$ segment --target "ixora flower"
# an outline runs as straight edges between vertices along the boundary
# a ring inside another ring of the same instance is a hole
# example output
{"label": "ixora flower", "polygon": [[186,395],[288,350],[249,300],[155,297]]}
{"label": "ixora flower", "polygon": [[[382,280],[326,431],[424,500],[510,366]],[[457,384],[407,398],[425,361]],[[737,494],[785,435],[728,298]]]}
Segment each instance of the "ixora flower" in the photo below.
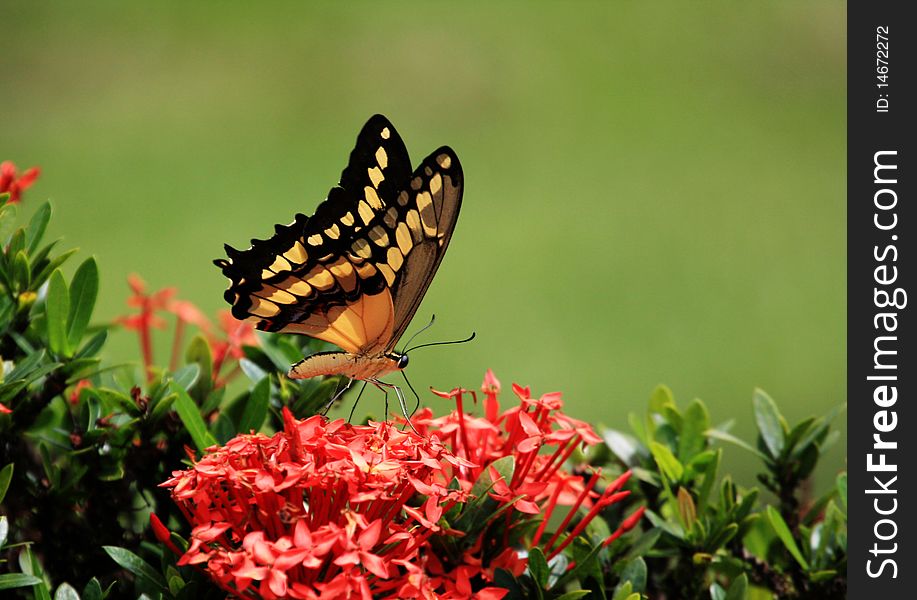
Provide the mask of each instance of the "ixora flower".
{"label": "ixora flower", "polygon": [[149,293],[146,282],[137,275],[130,275],[127,282],[133,294],[127,300],[128,305],[139,312],[119,317],[114,321],[126,329],[136,331],[138,335],[145,372],[148,382],[154,379],[154,355],[152,330],[165,328],[167,322],[159,314],[164,313],[175,315],[175,321],[169,369],[173,371],[178,367],[188,325],[194,325],[206,339],[212,351],[212,376],[215,387],[222,387],[239,372],[238,365],[226,375],[221,375],[224,366],[232,359],[238,360],[244,356],[243,345],[258,346],[253,324],[234,319],[228,310],[218,312],[219,327],[216,331],[208,318],[191,302],[175,298],[178,289],[172,287]]}
{"label": "ixora flower", "polygon": [[17,173],[17,169],[14,163],[10,161],[5,161],[0,164],[0,194],[6,193],[10,193],[9,203],[12,204],[18,203],[21,199],[22,193],[32,185],[38,177],[40,173],[40,169],[36,167],[29,168],[19,176]]}
{"label": "ixora flower", "polygon": [[[621,489],[630,474],[626,473],[597,493],[599,472],[587,479],[564,470],[564,464],[579,444],[599,441],[588,425],[562,414],[559,393],[532,399],[527,388],[513,387],[521,403],[501,413],[498,404],[499,383],[490,371],[484,383],[485,418],[464,413],[463,398],[471,393],[460,389],[441,395],[455,399],[457,406],[449,415],[435,420],[427,408],[413,419],[419,434],[388,422],[356,426],[315,416],[298,421],[284,408],[284,430],[270,437],[262,434],[240,435],[222,447],[214,447],[190,469],[176,472],[165,484],[192,527],[189,547],[179,558],[179,565],[195,565],[231,594],[255,598],[429,598],[497,600],[509,592],[494,583],[498,568],[517,576],[525,572],[528,552],[536,546],[550,559],[562,552],[603,509],[627,496]],[[562,525],[549,536],[544,532],[557,505],[570,506]],[[636,525],[643,511],[639,508],[604,543],[609,543]],[[163,543],[170,544],[167,530],[154,518],[154,532]]]}

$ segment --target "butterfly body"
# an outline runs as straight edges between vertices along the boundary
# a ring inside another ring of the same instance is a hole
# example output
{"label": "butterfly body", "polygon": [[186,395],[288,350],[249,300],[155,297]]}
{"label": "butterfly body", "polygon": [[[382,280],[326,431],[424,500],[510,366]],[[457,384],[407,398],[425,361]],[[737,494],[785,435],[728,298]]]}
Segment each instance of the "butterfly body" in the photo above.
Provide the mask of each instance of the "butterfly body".
{"label": "butterfly body", "polygon": [[228,258],[215,261],[232,283],[224,295],[237,319],[253,320],[260,330],[303,334],[335,344],[343,351],[317,353],[294,365],[288,376],[294,378],[339,375],[380,384],[379,378],[407,366],[407,357],[394,349],[418,307],[445,253],[458,217],[463,192],[463,173],[457,156],[448,146],[437,149],[412,170],[406,147],[388,119],[376,114],[363,126],[340,181],[309,218],[299,213],[291,224],[276,226],[273,238],[253,241],[251,248],[241,251],[226,245]]}
{"label": "butterfly body", "polygon": [[325,352],[315,354],[301,361],[292,367],[289,374],[291,378],[305,379],[318,376],[335,375],[342,375],[354,380],[371,381],[377,380],[386,375],[403,369],[407,362],[407,354],[390,353],[374,355],[357,355],[344,352]]}

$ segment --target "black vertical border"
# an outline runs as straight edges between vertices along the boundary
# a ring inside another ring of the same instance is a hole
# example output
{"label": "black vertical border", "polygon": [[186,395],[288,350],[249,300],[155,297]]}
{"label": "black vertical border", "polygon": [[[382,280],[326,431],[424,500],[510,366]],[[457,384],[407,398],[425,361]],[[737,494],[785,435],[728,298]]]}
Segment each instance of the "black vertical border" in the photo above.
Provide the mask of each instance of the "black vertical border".
{"label": "black vertical border", "polygon": [[[904,308],[876,307],[875,289],[914,291],[913,237],[917,234],[914,218],[914,120],[915,102],[912,80],[917,75],[915,49],[917,22],[905,16],[905,2],[854,0],[848,4],[848,157],[848,266],[848,423],[849,515],[848,562],[849,598],[913,598],[917,592],[917,536],[914,527],[915,495],[914,469],[917,421],[914,408],[917,374],[910,303],[917,299],[909,297]],[[874,173],[876,152],[897,152],[881,156],[884,163],[897,165],[896,176],[890,170],[880,171],[880,179],[896,179],[896,183],[876,183]],[[884,384],[897,387],[897,402],[880,406],[875,399],[876,388]],[[879,343],[881,348],[898,352],[881,356],[881,362],[898,365],[896,369],[874,367],[876,336],[894,336]],[[877,28],[888,27],[888,57],[877,56]],[[877,57],[888,61],[887,88],[878,87]],[[882,459],[897,466],[896,471],[868,471],[869,454],[874,464]],[[876,329],[876,314],[896,312],[896,330],[889,333],[884,327],[895,322],[887,319]],[[878,192],[880,204],[891,205],[894,195],[882,189],[892,189],[898,198],[894,208],[879,211],[874,204]],[[884,442],[897,442],[897,449],[874,449],[876,433]],[[874,220],[886,226],[892,222],[891,212],[896,214],[898,224],[892,229],[881,231]],[[875,277],[890,278],[895,266],[897,270],[895,283],[880,285]],[[896,376],[897,380],[868,380],[875,375]],[[880,112],[880,101],[888,99],[887,112]],[[884,486],[895,493],[877,493]]]}

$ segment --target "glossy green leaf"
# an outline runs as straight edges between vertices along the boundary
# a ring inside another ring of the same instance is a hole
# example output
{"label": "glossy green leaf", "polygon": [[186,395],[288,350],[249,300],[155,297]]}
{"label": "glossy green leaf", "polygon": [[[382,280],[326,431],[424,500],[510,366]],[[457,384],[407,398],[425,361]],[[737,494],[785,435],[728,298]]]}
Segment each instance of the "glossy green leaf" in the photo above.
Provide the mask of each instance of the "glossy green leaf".
{"label": "glossy green leaf", "polygon": [[54,594],[54,600],[80,600],[80,597],[77,591],[68,583],[65,582],[60,584]]}
{"label": "glossy green leaf", "polygon": [[2,502],[7,492],[12,478],[14,466],[12,462],[0,469],[0,502]]}
{"label": "glossy green leaf", "polygon": [[88,581],[83,590],[82,596],[82,600],[103,600],[103,594],[101,586],[98,580],[94,577]]}
{"label": "glossy green leaf", "polygon": [[31,279],[31,270],[29,260],[24,250],[21,250],[15,254],[13,261],[12,277],[15,282],[14,288],[23,291],[30,289]]}
{"label": "glossy green leaf", "polygon": [[767,461],[769,458],[760,451],[743,440],[727,432],[717,429],[709,429],[706,433],[708,437],[731,443],[751,452],[763,460]]}
{"label": "glossy green leaf", "polygon": [[49,283],[46,301],[46,311],[49,348],[55,354],[59,356],[70,356],[70,350],[67,332],[67,323],[70,303],[69,292],[63,275],[60,270],[56,270],[52,273]]}
{"label": "glossy green leaf", "polygon": [[71,282],[69,294],[70,300],[68,319],[68,340],[70,348],[77,348],[82,339],[88,325],[94,309],[99,289],[99,273],[97,264],[94,258],[90,257],[78,267]]}
{"label": "glossy green leaf", "polygon": [[187,363],[197,364],[200,370],[200,375],[196,384],[189,392],[195,400],[201,403],[205,400],[212,390],[213,380],[213,365],[212,352],[209,344],[205,337],[199,334],[194,337],[189,345],[185,357]]}
{"label": "glossy green leaf", "polygon": [[120,566],[137,576],[151,583],[161,590],[166,592],[165,582],[160,573],[138,556],[125,548],[110,546],[102,546],[106,553]]}
{"label": "glossy green leaf", "polygon": [[239,360],[239,365],[243,372],[251,381],[256,383],[269,374],[263,369],[255,363],[247,359],[243,358]]}
{"label": "glossy green leaf", "polygon": [[[33,272],[32,285],[37,288],[45,282],[52,274],[56,270],[71,256],[78,251],[75,249],[71,249],[61,253],[50,259],[46,265],[36,274]],[[33,265],[33,269],[39,267],[39,260],[33,257],[32,261]]]}
{"label": "glossy green leaf", "polygon": [[556,600],[578,600],[587,596],[592,593],[590,590],[576,590],[567,592],[556,598]]}
{"label": "glossy green leaf", "polygon": [[766,514],[771,525],[774,531],[783,544],[800,565],[807,571],[809,566],[799,549],[795,541],[789,528],[777,509],[770,505],[766,507]]}
{"label": "glossy green leaf", "polygon": [[629,582],[632,588],[632,592],[643,593],[646,588],[647,578],[648,574],[647,567],[642,557],[637,557],[628,561],[625,565],[620,575],[621,583],[625,582]]}
{"label": "glossy green leaf", "polygon": [[704,450],[707,442],[705,433],[710,427],[708,412],[703,402],[698,399],[693,399],[686,408],[683,414],[682,426],[679,438],[678,457],[682,463],[687,463],[696,455]]}
{"label": "glossy green leaf", "polygon": [[641,454],[640,442],[634,437],[622,432],[617,431],[613,429],[606,429],[602,434],[604,441],[611,451],[617,457],[628,466],[633,466],[638,463]]}
{"label": "glossy green leaf", "polygon": [[709,588],[709,591],[711,600],[726,600],[726,592],[718,583],[714,582]]}
{"label": "glossy green leaf", "polygon": [[5,515],[0,515],[0,548],[2,548],[6,542],[8,536],[9,530],[9,521]]}
{"label": "glossy green leaf", "polygon": [[42,580],[37,577],[23,573],[7,573],[3,574],[0,574],[0,590],[34,586],[42,583]]}
{"label": "glossy green leaf", "polygon": [[629,582],[624,582],[616,587],[613,595],[611,600],[629,600],[636,595],[638,599],[640,594],[635,594],[632,590],[632,584]]}
{"label": "glossy green leaf", "polygon": [[172,375],[173,383],[188,391],[197,381],[200,374],[200,367],[196,364],[189,364],[176,370]]}
{"label": "glossy green leaf", "polygon": [[176,396],[174,404],[175,409],[190,435],[196,447],[202,452],[209,447],[217,444],[217,441],[209,431],[199,411],[198,407],[184,388],[176,382],[173,382],[171,387]]}
{"label": "glossy green leaf", "polygon": [[536,584],[542,589],[546,589],[550,571],[547,561],[541,549],[537,547],[534,547],[529,550],[528,559],[528,568]]}
{"label": "glossy green leaf", "polygon": [[660,470],[670,482],[676,482],[680,481],[684,473],[684,469],[682,465],[667,446],[656,442],[650,442],[650,450]]}
{"label": "glossy green leaf", "polygon": [[734,579],[727,591],[725,598],[725,600],[746,600],[747,596],[748,584],[747,576],[743,573]]}
{"label": "glossy green leaf", "polygon": [[25,231],[25,241],[27,252],[32,255],[40,243],[52,215],[52,209],[49,202],[44,202],[34,213]]}
{"label": "glossy green leaf", "polygon": [[270,396],[271,382],[271,377],[264,377],[254,387],[244,408],[239,422],[238,433],[258,432],[263,424],[268,412]]}
{"label": "glossy green leaf", "polygon": [[662,414],[665,406],[668,405],[674,406],[674,397],[671,389],[664,385],[660,384],[653,391],[650,398],[649,406],[650,412]]}
{"label": "glossy green leaf", "polygon": [[[836,479],[836,486],[841,506],[844,512],[847,513],[848,483],[848,477],[846,472],[841,472]],[[0,494],[0,500],[2,500],[2,494]]]}
{"label": "glossy green leaf", "polygon": [[753,403],[756,422],[760,434],[772,458],[777,459],[781,454],[785,446],[787,431],[786,421],[780,413],[774,401],[762,389],[755,389],[753,396]]}
{"label": "glossy green leaf", "polygon": [[76,358],[85,358],[92,357],[99,353],[107,340],[108,333],[108,329],[103,329],[93,334],[93,335],[74,356]]}

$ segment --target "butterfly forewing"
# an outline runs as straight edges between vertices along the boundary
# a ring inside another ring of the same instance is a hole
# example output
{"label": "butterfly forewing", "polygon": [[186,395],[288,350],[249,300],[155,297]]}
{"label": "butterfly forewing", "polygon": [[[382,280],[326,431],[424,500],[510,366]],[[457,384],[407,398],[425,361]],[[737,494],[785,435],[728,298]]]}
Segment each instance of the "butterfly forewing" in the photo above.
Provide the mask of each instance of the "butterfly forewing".
{"label": "butterfly forewing", "polygon": [[462,192],[462,173],[458,159],[449,148],[439,148],[411,174],[408,152],[393,126],[380,114],[370,119],[361,132],[339,183],[310,218],[298,214],[291,225],[277,226],[275,235],[267,240],[253,240],[251,249],[240,251],[227,247],[228,260],[215,261],[232,283],[225,294],[237,319],[256,319],[258,329],[302,333],[332,342],[351,353],[370,354],[392,349],[418,307],[447,246],[458,215]]}

